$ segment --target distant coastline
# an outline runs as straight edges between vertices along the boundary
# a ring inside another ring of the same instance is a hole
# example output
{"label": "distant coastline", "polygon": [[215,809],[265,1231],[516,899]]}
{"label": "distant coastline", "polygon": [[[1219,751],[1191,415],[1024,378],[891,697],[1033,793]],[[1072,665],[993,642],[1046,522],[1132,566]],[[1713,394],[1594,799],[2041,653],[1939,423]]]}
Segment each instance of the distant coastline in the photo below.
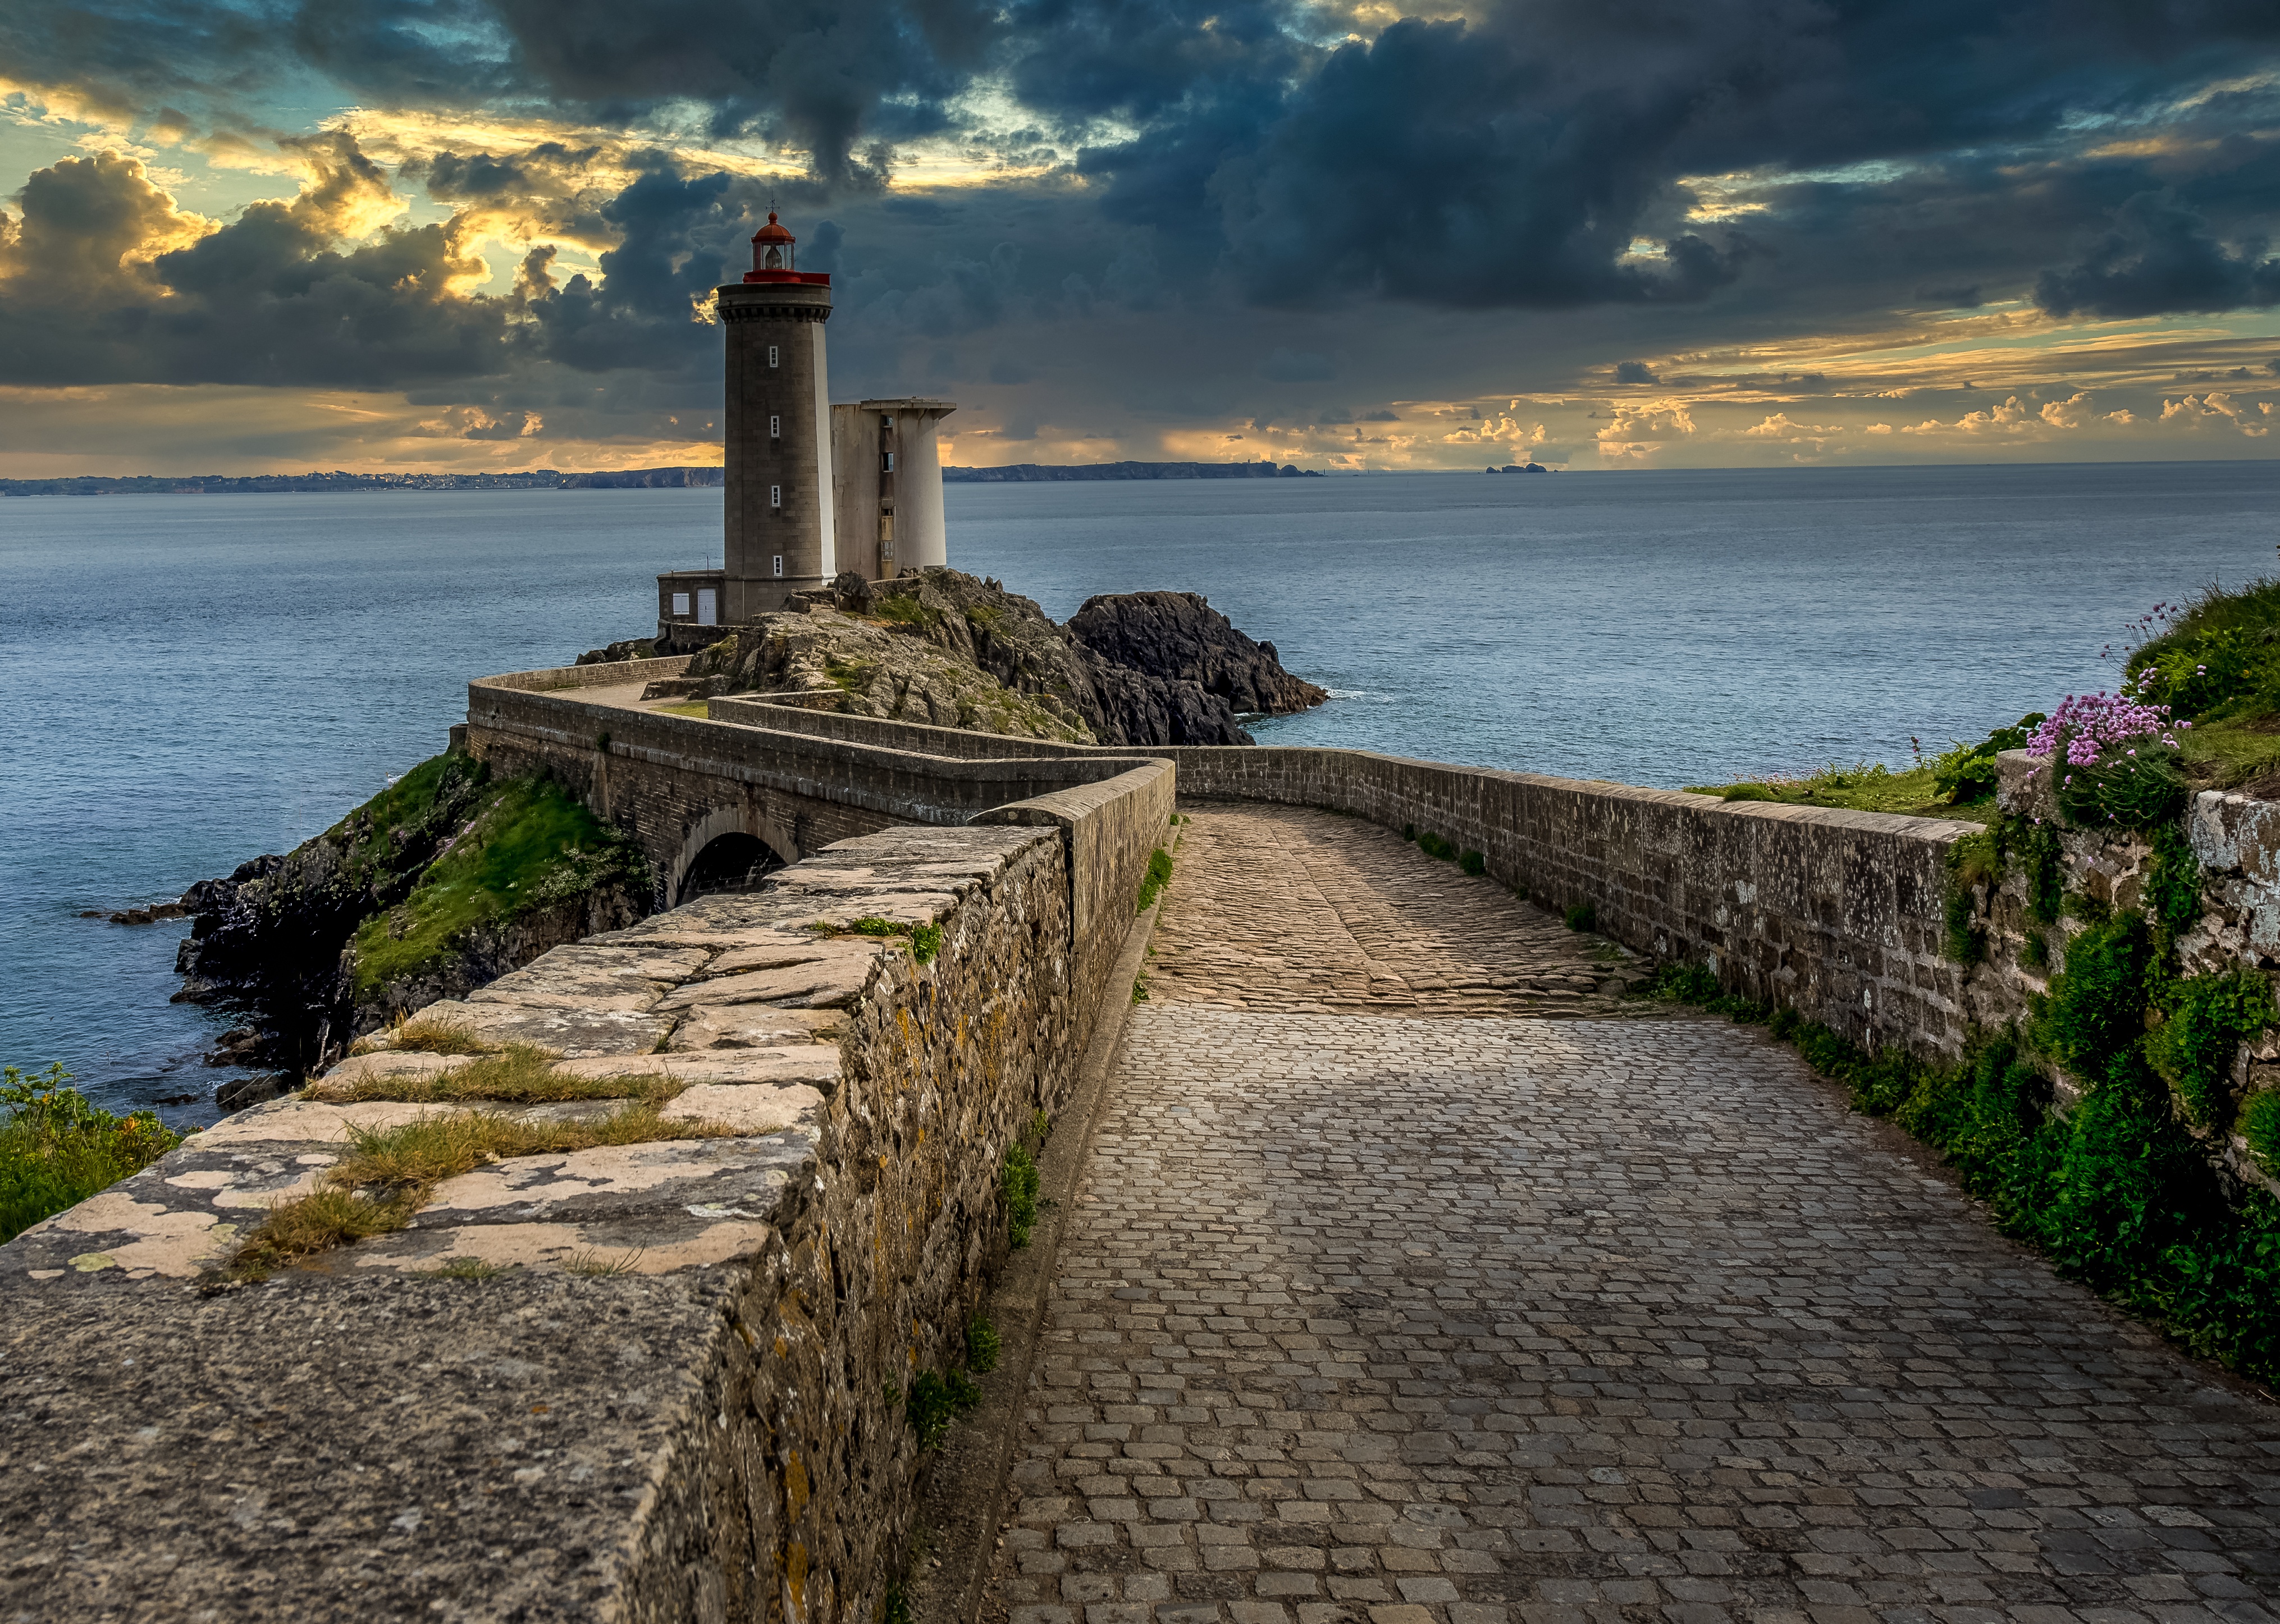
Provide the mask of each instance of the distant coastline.
{"label": "distant coastline", "polygon": [[498,473],[393,473],[358,474],[342,472],[243,476],[73,476],[41,480],[0,479],[0,496],[204,494],[260,494],[290,492],[446,491],[608,489],[719,488],[722,483],[722,468],[684,466],[639,470],[580,472],[545,470]]}
{"label": "distant coastline", "polygon": [[[0,496],[236,494],[335,492],[720,488],[724,472],[720,466],[677,466],[617,471],[566,472],[544,469],[513,473],[388,473],[363,474],[335,471],[297,474],[160,476],[67,476],[50,479],[0,479]],[[1057,466],[1025,464],[997,467],[944,467],[945,482],[1044,482],[1103,481],[1325,477],[1320,473],[1266,461],[1229,464],[1128,461],[1091,465]]]}
{"label": "distant coastline", "polygon": [[1025,464],[985,467],[944,466],[942,472],[944,482],[1063,482],[1107,481],[1325,477],[1318,471],[1303,471],[1290,464],[1278,466],[1270,461],[1225,463],[1124,461],[1090,465],[1044,465]]}

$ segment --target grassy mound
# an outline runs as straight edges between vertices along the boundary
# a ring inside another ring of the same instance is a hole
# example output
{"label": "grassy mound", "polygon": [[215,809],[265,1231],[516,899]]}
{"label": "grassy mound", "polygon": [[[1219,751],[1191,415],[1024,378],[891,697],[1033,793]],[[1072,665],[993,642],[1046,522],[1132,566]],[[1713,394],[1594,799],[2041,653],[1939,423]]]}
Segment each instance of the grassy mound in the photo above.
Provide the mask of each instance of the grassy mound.
{"label": "grassy mound", "polygon": [[[615,883],[647,885],[647,861],[635,844],[604,825],[551,779],[518,779],[483,783],[464,829],[439,852],[400,904],[365,920],[354,935],[356,992],[360,996],[442,957],[471,929]],[[442,757],[423,765],[358,812],[350,864],[383,860],[397,827],[423,818],[458,772],[481,770],[461,757]]]}
{"label": "grassy mound", "polygon": [[0,1120],[0,1243],[148,1166],[181,1142],[149,1112],[120,1118],[96,1107],[67,1085],[69,1077],[57,1064],[37,1077],[28,1077],[14,1066],[0,1070],[0,1104],[7,1112]]}
{"label": "grassy mound", "polygon": [[2169,705],[2176,719],[2194,724],[2189,735],[2180,735],[2185,770],[2198,788],[2247,788],[2261,795],[2280,794],[2280,581],[2266,579],[2230,592],[2214,588],[2188,605],[2159,608],[2143,622],[2155,635],[2131,651],[2125,672],[2148,702]]}

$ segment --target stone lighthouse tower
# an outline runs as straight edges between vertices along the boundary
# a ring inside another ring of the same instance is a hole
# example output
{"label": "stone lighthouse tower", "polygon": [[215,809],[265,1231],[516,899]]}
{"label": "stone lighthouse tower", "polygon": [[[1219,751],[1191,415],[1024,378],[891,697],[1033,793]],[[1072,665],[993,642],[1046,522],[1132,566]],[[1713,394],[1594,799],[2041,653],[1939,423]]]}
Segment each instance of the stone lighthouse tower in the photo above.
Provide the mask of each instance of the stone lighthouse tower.
{"label": "stone lighthouse tower", "polygon": [[833,310],[829,274],[795,269],[796,239],[774,213],[752,239],[755,267],[739,282],[717,289],[717,309],[726,331],[724,549],[720,619],[734,625],[783,607],[791,593],[824,587],[836,573],[830,453],[831,428],[824,329]]}

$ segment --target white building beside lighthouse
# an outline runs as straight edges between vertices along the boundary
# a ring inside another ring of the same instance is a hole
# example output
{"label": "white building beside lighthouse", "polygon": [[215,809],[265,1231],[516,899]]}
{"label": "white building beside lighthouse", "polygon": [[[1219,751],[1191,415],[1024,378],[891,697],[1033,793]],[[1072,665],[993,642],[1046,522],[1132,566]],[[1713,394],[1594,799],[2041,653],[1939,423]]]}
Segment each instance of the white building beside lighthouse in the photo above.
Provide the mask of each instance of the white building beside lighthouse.
{"label": "white building beside lighthouse", "polygon": [[788,606],[795,594],[820,590],[843,571],[883,580],[948,561],[937,428],[956,404],[938,399],[899,398],[829,404],[824,333],[832,311],[830,275],[796,269],[796,238],[772,213],[752,240],[754,269],[715,293],[725,343],[723,562],[720,570],[676,571],[658,576],[659,638],[672,640],[676,628],[737,625]]}

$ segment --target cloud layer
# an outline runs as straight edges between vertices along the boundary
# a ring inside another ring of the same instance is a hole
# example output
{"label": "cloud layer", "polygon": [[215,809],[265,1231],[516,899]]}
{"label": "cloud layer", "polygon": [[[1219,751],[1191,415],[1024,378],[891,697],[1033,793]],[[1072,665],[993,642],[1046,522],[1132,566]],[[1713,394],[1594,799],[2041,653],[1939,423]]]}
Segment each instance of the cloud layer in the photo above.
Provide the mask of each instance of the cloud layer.
{"label": "cloud layer", "polygon": [[[705,304],[774,196],[803,232],[803,264],[836,273],[834,358],[846,390],[959,389],[961,444],[981,460],[1216,446],[1383,466],[1561,450],[1609,466],[1701,457],[1891,455],[1926,438],[2026,444],[2024,435],[2150,437],[2222,418],[2244,444],[2264,416],[2237,373],[2268,363],[2280,295],[2280,11],[2240,0],[1491,0],[1426,16],[1356,0],[734,1],[707,7],[512,0],[106,1],[0,11],[16,126],[81,149],[30,165],[0,220],[0,387],[348,390],[393,396],[386,435],[498,450],[705,444],[718,397],[718,337]],[[199,195],[217,174],[272,173],[288,191],[225,207]]]}

